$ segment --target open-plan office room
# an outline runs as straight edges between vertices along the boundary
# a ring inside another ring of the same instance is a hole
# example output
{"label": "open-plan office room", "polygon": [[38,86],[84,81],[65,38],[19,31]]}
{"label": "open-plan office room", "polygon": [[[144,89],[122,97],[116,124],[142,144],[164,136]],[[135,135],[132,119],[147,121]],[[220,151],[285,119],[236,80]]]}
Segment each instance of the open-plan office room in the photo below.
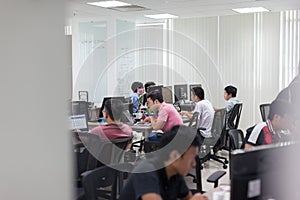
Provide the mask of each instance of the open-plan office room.
{"label": "open-plan office room", "polygon": [[[191,105],[191,87],[201,85],[205,92],[205,99],[209,100],[214,108],[221,108],[225,107],[224,88],[229,85],[237,87],[237,97],[242,104],[238,128],[246,135],[246,129],[262,121],[260,105],[271,103],[281,91],[289,85],[299,72],[300,52],[300,2],[296,0],[279,1],[275,0],[258,1],[254,0],[167,1],[123,0],[123,5],[115,7],[100,7],[97,3],[86,0],[67,0],[64,5],[61,1],[21,1],[12,0],[3,4],[0,9],[3,38],[1,65],[1,88],[3,92],[2,127],[4,136],[1,150],[4,160],[0,171],[1,185],[0,199],[74,199],[74,156],[68,128],[68,122],[70,102],[82,100],[81,93],[92,109],[101,107],[104,97],[123,97],[127,100],[133,92],[131,86],[136,81],[143,83],[150,81],[163,86],[173,93],[164,95],[170,104],[177,100],[181,106]],[[250,175],[237,170],[232,173],[221,164],[215,164],[213,160],[203,164],[202,173],[211,173],[223,169],[227,174],[219,181],[227,185],[222,188],[213,189],[211,182],[206,185],[206,174],[202,181],[205,190],[217,190],[218,194],[210,195],[210,199],[221,197],[226,199],[230,182],[234,188],[234,195],[242,195],[230,199],[282,199],[279,187],[284,195],[291,195],[291,199],[298,195],[294,186],[298,184],[299,180],[293,168],[288,170],[289,162],[298,162],[295,150],[288,143],[282,143],[284,150],[277,152],[278,147],[263,149],[260,155],[256,152],[243,157],[238,154],[231,157],[235,162],[234,167],[254,164]],[[285,169],[277,171],[279,167],[267,174],[270,165],[281,163],[274,154],[283,155],[288,149],[289,159],[281,159],[288,164],[278,165]],[[224,156],[230,161],[230,151],[223,149],[216,154]],[[248,11],[236,9],[255,7],[263,10]],[[199,189],[189,178],[188,186]],[[289,189],[281,188],[284,184],[272,184],[288,182]],[[264,156],[270,156],[270,160],[265,161]],[[258,175],[253,177],[253,167]],[[271,186],[266,189],[263,185],[267,183]],[[191,172],[197,175],[197,169]],[[137,152],[139,157],[144,153]],[[279,171],[280,175],[274,178]],[[256,169],[261,164],[262,168]]]}

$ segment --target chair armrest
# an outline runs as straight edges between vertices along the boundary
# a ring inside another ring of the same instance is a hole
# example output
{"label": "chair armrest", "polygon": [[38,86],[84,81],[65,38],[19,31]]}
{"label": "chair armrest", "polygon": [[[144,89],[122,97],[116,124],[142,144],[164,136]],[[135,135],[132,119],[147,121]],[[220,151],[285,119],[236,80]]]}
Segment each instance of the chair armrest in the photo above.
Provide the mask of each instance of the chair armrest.
{"label": "chair armrest", "polygon": [[217,171],[215,172],[208,177],[207,180],[209,182],[214,183],[214,184],[215,189],[218,185],[218,182],[220,178],[224,176],[226,173],[225,171]]}

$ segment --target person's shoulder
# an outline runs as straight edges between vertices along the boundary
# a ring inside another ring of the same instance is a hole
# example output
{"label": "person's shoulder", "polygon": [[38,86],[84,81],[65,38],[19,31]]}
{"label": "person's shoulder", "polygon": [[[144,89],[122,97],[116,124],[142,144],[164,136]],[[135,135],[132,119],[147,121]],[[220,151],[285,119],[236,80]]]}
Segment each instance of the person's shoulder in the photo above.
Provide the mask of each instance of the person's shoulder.
{"label": "person's shoulder", "polygon": [[155,165],[155,160],[153,159],[148,159],[144,160],[138,164],[136,168],[135,168],[133,172],[135,172],[139,174],[139,173],[146,172],[153,172],[157,170],[156,163]]}

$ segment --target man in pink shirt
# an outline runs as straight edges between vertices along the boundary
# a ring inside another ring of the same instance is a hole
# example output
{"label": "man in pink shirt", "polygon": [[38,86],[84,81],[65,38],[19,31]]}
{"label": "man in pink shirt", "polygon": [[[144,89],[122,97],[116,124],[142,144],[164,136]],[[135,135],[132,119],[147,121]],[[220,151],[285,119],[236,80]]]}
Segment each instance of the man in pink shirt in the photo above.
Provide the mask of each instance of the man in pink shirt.
{"label": "man in pink shirt", "polygon": [[116,99],[110,99],[105,102],[105,103],[103,111],[103,115],[107,123],[106,125],[101,125],[95,128],[90,131],[91,134],[99,135],[102,140],[113,140],[122,138],[127,137],[131,137],[132,135],[132,131],[131,127],[127,125],[120,122],[121,114],[122,116],[123,105],[121,101]]}
{"label": "man in pink shirt", "polygon": [[158,112],[158,116],[152,116],[145,118],[145,121],[151,122],[151,124],[154,130],[161,130],[165,132],[169,130],[174,126],[179,125],[183,125],[183,122],[181,117],[177,110],[176,110],[172,104],[168,104],[164,102],[162,94],[156,91],[152,91],[154,92],[150,92],[147,96],[147,104],[150,109],[154,112]]}

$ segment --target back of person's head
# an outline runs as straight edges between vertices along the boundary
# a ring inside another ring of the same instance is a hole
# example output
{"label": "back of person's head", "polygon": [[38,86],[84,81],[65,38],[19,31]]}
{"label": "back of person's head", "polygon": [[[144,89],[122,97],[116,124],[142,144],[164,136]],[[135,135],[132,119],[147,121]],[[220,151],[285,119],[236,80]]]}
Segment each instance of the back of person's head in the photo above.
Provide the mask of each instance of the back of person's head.
{"label": "back of person's head", "polygon": [[120,100],[116,99],[107,99],[109,100],[105,101],[105,106],[104,104],[105,111],[111,119],[111,120],[115,121],[115,120],[119,121],[123,112],[124,106],[122,102]]}
{"label": "back of person's head", "polygon": [[227,86],[223,89],[225,90],[227,94],[231,94],[233,96],[231,97],[236,97],[237,93],[237,88],[231,85]]}
{"label": "back of person's head", "polygon": [[268,119],[272,120],[274,118],[275,114],[280,115],[278,116],[284,117],[284,115],[288,115],[292,116],[293,115],[293,111],[291,103],[287,102],[289,101],[279,100],[274,100],[270,105],[270,110],[269,112]]}
{"label": "back of person's head", "polygon": [[157,100],[161,103],[164,101],[163,98],[162,94],[160,92],[156,91],[151,91],[151,92],[147,94],[146,98],[148,99],[149,98],[153,101]]}
{"label": "back of person's head", "polygon": [[160,140],[159,147],[162,151],[162,152],[159,157],[163,161],[167,161],[169,158],[169,154],[174,150],[175,150],[182,155],[192,146],[201,148],[200,147],[203,141],[203,137],[202,139],[197,133],[197,129],[192,127],[182,125],[180,126],[175,126],[173,127],[168,131],[164,133]]}
{"label": "back of person's head", "polygon": [[201,87],[194,87],[191,89],[194,94],[195,95],[201,100],[203,100],[205,98],[205,94],[203,88]]}
{"label": "back of person's head", "polygon": [[155,82],[151,81],[147,82],[146,82],[144,86],[144,87],[147,93],[149,91],[149,87],[152,86],[156,85]]}
{"label": "back of person's head", "polygon": [[141,82],[135,81],[137,82],[133,82],[131,86],[132,91],[135,93],[136,93],[138,88],[143,88],[143,84]]}

